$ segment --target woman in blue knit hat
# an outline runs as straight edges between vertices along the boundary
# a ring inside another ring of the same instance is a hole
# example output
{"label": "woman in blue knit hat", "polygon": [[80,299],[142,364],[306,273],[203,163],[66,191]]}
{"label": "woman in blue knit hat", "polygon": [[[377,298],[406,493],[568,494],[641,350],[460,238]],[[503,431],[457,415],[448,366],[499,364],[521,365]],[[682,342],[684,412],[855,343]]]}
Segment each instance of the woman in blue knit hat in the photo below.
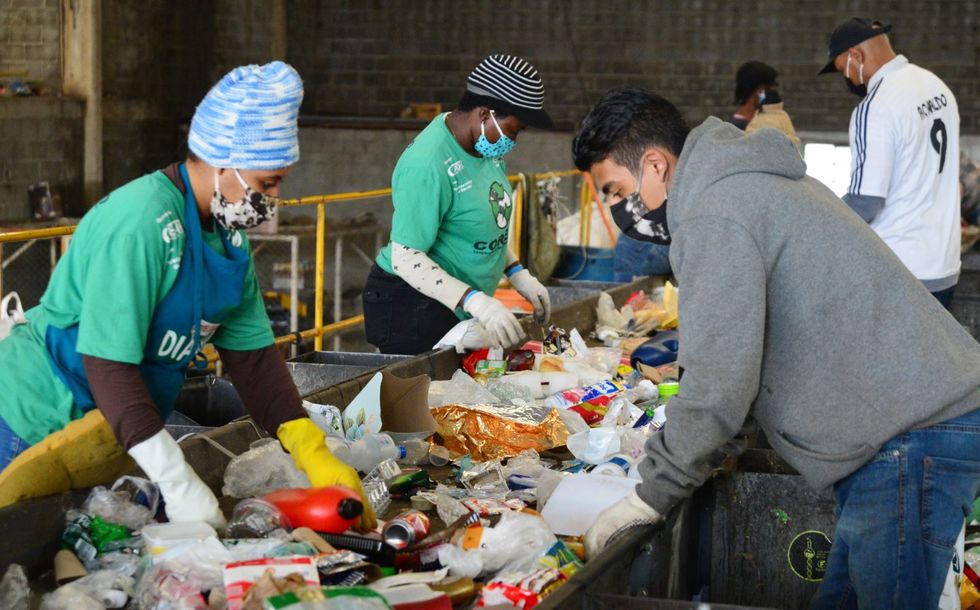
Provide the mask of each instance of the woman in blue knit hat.
{"label": "woman in blue knit hat", "polygon": [[[67,254],[58,264],[39,306],[26,313],[27,323],[14,327],[0,347],[0,507],[25,498],[107,482],[132,465],[126,454],[160,487],[170,521],[204,521],[219,527],[225,521],[213,493],[191,469],[163,425],[181,389],[188,366],[197,359],[204,344],[212,343],[218,350],[234,384],[254,420],[281,441],[314,486],[341,484],[362,492],[356,472],[329,454],[321,431],[308,418],[280,353],[276,349],[244,231],[274,217],[280,186],[299,157],[297,119],[304,88],[297,72],[285,63],[236,67],[214,86],[198,107],[190,126],[188,160],[134,180],[106,196],[81,221]],[[374,528],[374,518],[366,504],[361,525]]]}

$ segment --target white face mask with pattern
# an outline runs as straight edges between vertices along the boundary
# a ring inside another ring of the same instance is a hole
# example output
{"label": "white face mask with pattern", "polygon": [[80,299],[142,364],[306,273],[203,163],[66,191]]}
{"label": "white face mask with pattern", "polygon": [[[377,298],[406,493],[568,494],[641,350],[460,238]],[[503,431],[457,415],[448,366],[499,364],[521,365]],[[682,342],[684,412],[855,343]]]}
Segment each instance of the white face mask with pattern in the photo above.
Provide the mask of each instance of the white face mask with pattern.
{"label": "white face mask with pattern", "polygon": [[210,206],[211,213],[218,224],[229,230],[244,230],[253,228],[266,221],[275,217],[279,198],[253,190],[242,177],[237,169],[233,169],[234,174],[244,190],[243,198],[233,202],[226,199],[220,192],[218,171],[214,172],[214,191]]}

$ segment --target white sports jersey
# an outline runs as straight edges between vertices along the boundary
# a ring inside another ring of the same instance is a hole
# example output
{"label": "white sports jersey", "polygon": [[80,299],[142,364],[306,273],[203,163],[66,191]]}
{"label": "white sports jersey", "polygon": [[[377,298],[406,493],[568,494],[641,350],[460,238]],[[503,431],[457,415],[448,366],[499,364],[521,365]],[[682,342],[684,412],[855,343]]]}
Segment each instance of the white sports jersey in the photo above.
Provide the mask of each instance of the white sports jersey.
{"label": "white sports jersey", "polygon": [[923,280],[932,292],[956,284],[960,266],[959,167],[959,114],[956,100],[949,88],[934,74],[909,62],[905,56],[899,55],[879,69],[868,82],[868,94],[852,113],[849,131],[850,148],[852,153],[850,195],[884,198],[884,205],[870,225],[918,279]]}

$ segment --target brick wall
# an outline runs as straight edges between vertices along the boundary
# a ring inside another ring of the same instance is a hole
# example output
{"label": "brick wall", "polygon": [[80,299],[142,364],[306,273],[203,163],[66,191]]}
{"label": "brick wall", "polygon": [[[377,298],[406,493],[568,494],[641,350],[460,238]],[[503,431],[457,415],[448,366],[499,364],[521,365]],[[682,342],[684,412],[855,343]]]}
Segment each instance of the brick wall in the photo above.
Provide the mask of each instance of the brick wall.
{"label": "brick wall", "polygon": [[795,3],[761,0],[735,3],[723,0],[652,0],[638,1],[616,0],[477,0],[464,3],[448,0],[417,2],[410,0],[291,0],[288,11],[289,57],[307,82],[305,112],[395,117],[408,102],[435,101],[451,107],[461,94],[468,71],[486,54],[500,52],[523,55],[537,66],[545,80],[549,110],[564,127],[572,127],[605,89],[626,84],[648,87],[676,102],[693,122],[710,114],[727,115],[731,112],[735,69],[746,60],[762,60],[778,68],[783,96],[799,130],[844,130],[856,99],[847,94],[839,76],[814,76],[826,57],[826,39],[836,23],[852,15],[869,15],[893,24],[895,49],[942,77],[958,97],[964,133],[980,133],[980,45],[977,41],[980,4],[974,0],[921,1],[917,0],[803,0]]}
{"label": "brick wall", "polygon": [[29,185],[42,181],[48,181],[52,189],[62,194],[67,214],[79,214],[82,210],[79,206],[82,186],[82,104],[75,100],[51,97],[32,98],[0,98],[0,133],[2,137],[0,160],[0,220],[25,219],[29,214],[27,191]]}
{"label": "brick wall", "polygon": [[60,61],[61,57],[60,30],[61,17],[60,0],[0,0],[0,73],[13,72],[28,72],[26,80],[44,87],[57,89],[60,85]]}

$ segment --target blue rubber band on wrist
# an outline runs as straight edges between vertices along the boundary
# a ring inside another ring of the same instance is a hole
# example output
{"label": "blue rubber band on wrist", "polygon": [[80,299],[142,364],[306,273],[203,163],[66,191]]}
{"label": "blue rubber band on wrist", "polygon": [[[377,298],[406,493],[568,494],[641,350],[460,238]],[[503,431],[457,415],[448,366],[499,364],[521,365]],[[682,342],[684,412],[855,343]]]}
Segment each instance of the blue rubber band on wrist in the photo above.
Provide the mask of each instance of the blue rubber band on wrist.
{"label": "blue rubber band on wrist", "polygon": [[471,288],[463,298],[463,301],[464,307],[470,299],[478,293],[478,291],[474,289]]}
{"label": "blue rubber band on wrist", "polygon": [[505,271],[505,273],[508,278],[521,271],[525,269],[519,262]]}

